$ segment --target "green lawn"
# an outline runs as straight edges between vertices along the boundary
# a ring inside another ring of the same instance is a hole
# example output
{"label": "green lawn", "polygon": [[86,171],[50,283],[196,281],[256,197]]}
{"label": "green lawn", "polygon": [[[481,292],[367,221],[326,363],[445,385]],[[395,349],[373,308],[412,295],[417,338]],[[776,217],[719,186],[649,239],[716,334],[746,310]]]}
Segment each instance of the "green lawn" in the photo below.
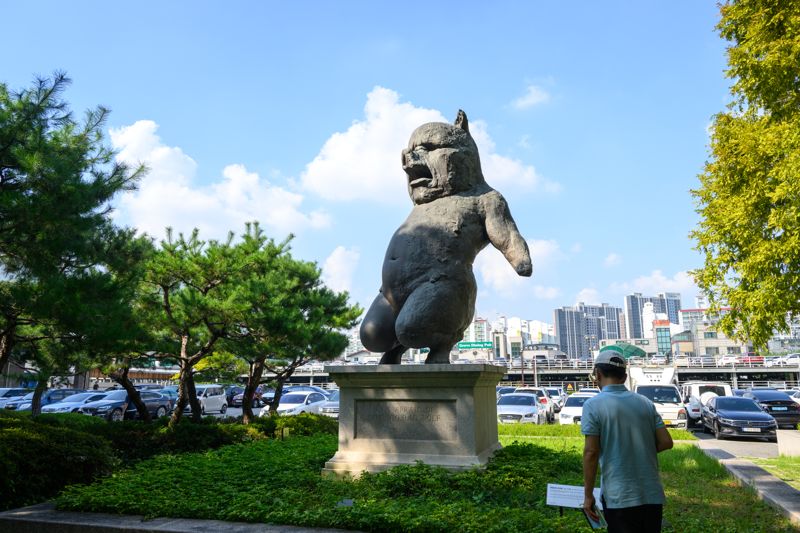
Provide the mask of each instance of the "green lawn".
{"label": "green lawn", "polygon": [[[535,424],[498,424],[498,433],[502,436],[533,436],[537,437],[548,436],[581,437],[580,426],[575,424],[562,425],[558,424],[539,425]],[[678,429],[667,429],[674,440],[698,440],[690,431]]]}
{"label": "green lawn", "polygon": [[751,461],[765,469],[775,476],[797,489],[800,490],[800,457],[780,456],[782,457],[768,459],[758,458],[750,458]]}
{"label": "green lawn", "polygon": [[[210,452],[158,456],[92,485],[68,488],[57,501],[59,509],[165,516],[220,519],[388,532],[393,531],[424,532],[448,531],[471,532],[560,532],[589,531],[579,511],[567,510],[562,518],[555,509],[545,505],[546,483],[582,484],[581,456],[582,438],[562,436],[542,437],[503,435],[504,446],[485,470],[453,474],[423,465],[396,468],[386,473],[362,476],[359,480],[320,477],[320,469],[336,448],[336,437],[328,435],[281,440],[267,440],[229,446]],[[668,501],[665,514],[672,531],[781,532],[795,531],[786,519],[760,501],[752,491],[739,487],[720,465],[692,445],[681,445],[659,455]],[[339,504],[352,499],[352,506]]]}

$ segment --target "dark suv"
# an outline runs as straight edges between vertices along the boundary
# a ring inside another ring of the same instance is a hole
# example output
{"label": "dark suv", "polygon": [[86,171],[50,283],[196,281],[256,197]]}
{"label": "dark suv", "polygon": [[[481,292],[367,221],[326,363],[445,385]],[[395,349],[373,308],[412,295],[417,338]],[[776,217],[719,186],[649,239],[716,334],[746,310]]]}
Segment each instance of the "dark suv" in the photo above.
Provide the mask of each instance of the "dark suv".
{"label": "dark suv", "polygon": [[746,398],[750,398],[760,405],[762,409],[774,418],[779,427],[784,427],[795,428],[800,421],[800,406],[796,403],[785,393],[773,389],[763,388],[753,388],[748,390],[742,395]]}

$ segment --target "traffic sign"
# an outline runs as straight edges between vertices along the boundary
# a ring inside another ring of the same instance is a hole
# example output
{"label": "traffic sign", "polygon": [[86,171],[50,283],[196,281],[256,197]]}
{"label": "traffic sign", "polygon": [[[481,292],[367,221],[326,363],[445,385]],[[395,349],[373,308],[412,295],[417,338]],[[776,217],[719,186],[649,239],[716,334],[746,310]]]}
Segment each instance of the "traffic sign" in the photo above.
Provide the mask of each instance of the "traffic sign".
{"label": "traffic sign", "polygon": [[484,341],[482,342],[458,342],[458,350],[483,349],[493,349],[493,341]]}

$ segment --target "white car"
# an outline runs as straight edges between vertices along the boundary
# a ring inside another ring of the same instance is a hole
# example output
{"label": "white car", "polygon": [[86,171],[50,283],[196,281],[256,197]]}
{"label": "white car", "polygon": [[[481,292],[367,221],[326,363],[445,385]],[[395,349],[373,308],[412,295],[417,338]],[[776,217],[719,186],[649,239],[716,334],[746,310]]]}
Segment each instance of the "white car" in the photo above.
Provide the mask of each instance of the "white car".
{"label": "white car", "polygon": [[738,361],[738,357],[731,355],[726,355],[719,357],[716,361],[717,365],[720,366],[735,365]]}
{"label": "white car", "polygon": [[555,408],[556,402],[552,399],[550,397],[544,389],[540,387],[517,387],[513,393],[536,395],[541,404],[545,405],[547,413],[547,422],[555,421]]}
{"label": "white car", "polygon": [[562,387],[544,387],[549,397],[555,400],[557,405],[558,409],[562,408],[567,398],[567,394],[565,393]]}
{"label": "white car", "polygon": [[96,392],[90,392],[74,394],[65,398],[64,400],[41,407],[41,413],[66,413],[73,412],[77,413],[82,406],[87,403],[101,400],[105,397],[107,393],[94,391]]}
{"label": "white car", "polygon": [[512,393],[501,396],[497,403],[497,417],[499,423],[522,423],[545,424],[547,421],[547,409],[545,404],[541,403],[536,395],[524,393]]}
{"label": "white car", "polygon": [[655,405],[657,411],[666,426],[670,427],[672,426],[685,429],[687,426],[687,412],[678,389],[675,385],[663,385],[637,385],[635,392],[644,396],[652,401]]}
{"label": "white car", "polygon": [[598,394],[601,392],[599,388],[582,388],[577,391],[577,394]]}
{"label": "white car", "polygon": [[[289,392],[281,396],[277,410],[278,414],[285,415],[296,415],[302,413],[309,413],[320,414],[322,406],[328,401],[328,397],[319,392],[311,391],[299,391],[297,392]],[[268,415],[268,409],[263,409],[260,414],[264,416]]]}
{"label": "white car", "polygon": [[681,385],[681,395],[686,406],[688,418],[687,421],[689,426],[702,424],[702,408],[711,396],[733,396],[732,390],[730,384],[719,382],[686,382]]}
{"label": "white car", "polygon": [[800,391],[796,391],[795,393],[789,394],[790,398],[797,403],[800,404]]}
{"label": "white car", "polygon": [[800,353],[792,353],[784,356],[768,358],[766,362],[765,361],[765,366],[796,366],[800,365]]}
{"label": "white car", "polygon": [[593,393],[575,393],[567,398],[566,402],[562,408],[558,418],[560,424],[580,424],[584,402],[597,395]]}
{"label": "white car", "polygon": [[[217,411],[223,414],[227,411],[228,406],[226,393],[223,387],[219,385],[204,384],[195,386],[197,397],[201,405],[201,410],[203,414],[211,412]],[[190,409],[190,406],[186,406]]]}

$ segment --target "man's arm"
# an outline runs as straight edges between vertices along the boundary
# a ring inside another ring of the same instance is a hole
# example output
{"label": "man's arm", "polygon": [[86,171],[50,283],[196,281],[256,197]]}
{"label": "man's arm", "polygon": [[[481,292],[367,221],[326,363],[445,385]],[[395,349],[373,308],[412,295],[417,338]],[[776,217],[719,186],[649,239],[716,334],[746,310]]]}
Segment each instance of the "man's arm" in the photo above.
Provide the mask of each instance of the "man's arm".
{"label": "man's arm", "polygon": [[584,502],[583,507],[587,514],[595,520],[600,520],[593,510],[595,504],[594,489],[597,474],[600,451],[600,437],[597,435],[585,435],[585,440],[583,456],[584,486]]}
{"label": "man's arm", "polygon": [[656,428],[656,449],[659,453],[663,451],[671,449],[673,446],[673,441],[671,436],[664,426]]}

